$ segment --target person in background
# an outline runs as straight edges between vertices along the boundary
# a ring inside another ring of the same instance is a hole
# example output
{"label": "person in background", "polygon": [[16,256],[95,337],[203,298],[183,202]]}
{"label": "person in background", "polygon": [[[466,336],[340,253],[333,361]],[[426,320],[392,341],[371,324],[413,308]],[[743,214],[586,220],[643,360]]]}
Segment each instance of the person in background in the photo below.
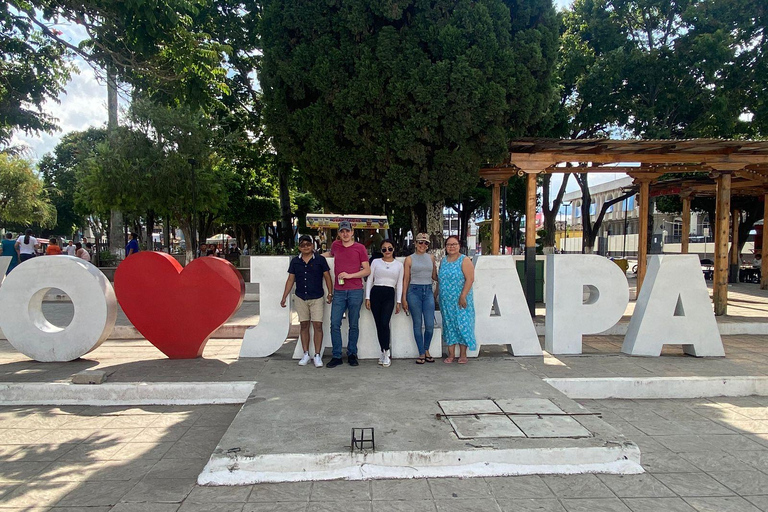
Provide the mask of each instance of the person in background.
{"label": "person in background", "polygon": [[138,236],[135,232],[130,234],[130,239],[125,248],[125,252],[126,258],[133,254],[135,254],[139,252]]}
{"label": "person in background", "polygon": [[90,262],[91,260],[90,254],[88,252],[82,245],[80,242],[79,242],[75,244],[76,250],[76,257],[77,257],[86,261]]}
{"label": "person in background", "polygon": [[11,261],[6,271],[6,276],[18,263],[18,254],[15,245],[15,241],[12,233],[8,232],[5,236],[0,245],[0,256],[6,256],[11,257]]}
{"label": "person in background", "polygon": [[62,255],[62,250],[55,238],[50,238],[48,246],[45,253],[47,255]]}
{"label": "person in background", "polygon": [[420,356],[416,360],[416,364],[433,363],[434,359],[430,354],[429,349],[433,337],[435,317],[435,300],[432,283],[438,279],[435,257],[427,252],[429,248],[429,234],[420,232],[416,237],[415,252],[406,258],[404,264],[404,278],[402,306],[405,311],[410,312],[413,324],[414,336]]}
{"label": "person in background", "polygon": [[32,235],[32,229],[27,229],[24,235],[18,238],[15,244],[15,249],[18,254],[20,263],[32,258],[36,255],[36,252],[40,247],[38,240]]}
{"label": "person in background", "polygon": [[460,243],[457,236],[450,236],[445,242],[446,253],[441,262],[438,273],[439,299],[443,322],[443,335],[448,348],[448,357],[444,359],[444,363],[453,363],[455,359],[455,345],[459,345],[460,353],[458,361],[461,365],[468,363],[467,351],[476,349],[475,326],[475,312],[472,287],[474,280],[474,266],[469,258],[460,253]]}
{"label": "person in background", "polygon": [[66,247],[66,254],[70,256],[75,256],[76,254],[76,248],[73,241],[71,239]]}
{"label": "person in background", "polygon": [[295,296],[294,305],[298,314],[300,325],[300,337],[304,353],[298,365],[305,366],[310,360],[309,350],[310,334],[310,321],[313,328],[313,336],[315,352],[313,363],[315,367],[319,368],[323,366],[322,357],[324,298],[323,281],[325,281],[327,290],[327,303],[330,304],[333,298],[333,284],[330,272],[330,268],[324,256],[315,253],[312,238],[308,235],[302,235],[299,240],[299,246],[300,254],[292,259],[289,265],[287,278],[283,295],[280,305],[285,308],[287,299],[295,282]]}
{"label": "person in background", "polygon": [[394,259],[394,246],[389,239],[384,239],[379,246],[383,256],[372,261],[370,269],[370,275],[366,283],[366,296],[365,307],[372,312],[377,330],[377,335],[381,350],[380,365],[388,368],[391,364],[391,337],[390,322],[393,310],[398,314],[401,308],[403,281],[403,264]]}

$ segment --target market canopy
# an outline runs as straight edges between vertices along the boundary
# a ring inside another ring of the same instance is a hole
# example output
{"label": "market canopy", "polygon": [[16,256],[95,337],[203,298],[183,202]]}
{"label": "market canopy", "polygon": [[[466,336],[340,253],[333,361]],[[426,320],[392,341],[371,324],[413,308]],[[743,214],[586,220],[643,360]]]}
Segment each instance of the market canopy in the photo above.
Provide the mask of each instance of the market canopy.
{"label": "market canopy", "polygon": [[338,229],[339,223],[345,220],[350,222],[353,229],[389,229],[388,217],[379,215],[348,215],[326,214],[307,214],[307,226],[316,229]]}

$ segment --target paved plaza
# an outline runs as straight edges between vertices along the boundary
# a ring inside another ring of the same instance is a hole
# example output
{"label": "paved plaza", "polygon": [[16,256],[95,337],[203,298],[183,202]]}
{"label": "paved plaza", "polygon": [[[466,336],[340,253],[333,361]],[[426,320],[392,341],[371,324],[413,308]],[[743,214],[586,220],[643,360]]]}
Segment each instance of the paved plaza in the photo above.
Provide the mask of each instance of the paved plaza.
{"label": "paved plaza", "polygon": [[[755,511],[768,509],[768,396],[724,399],[668,400],[578,400],[640,447],[644,475],[582,475],[281,483],[225,487],[196,486],[196,479],[239,410],[240,405],[109,407],[0,407],[0,509],[11,511],[194,511],[391,510],[628,511]],[[211,340],[201,361],[169,361],[145,341],[108,341],[85,359],[68,364],[42,364],[26,359],[6,344],[0,345],[0,367],[4,382],[64,381],[84,367],[100,367],[110,371],[110,381],[254,380],[289,364],[293,377],[322,375],[328,387],[333,385],[334,371],[358,375],[361,383],[387,371],[367,361],[358,368],[320,369],[298,367],[289,360],[292,344],[268,359],[237,360],[240,340]],[[766,350],[762,336],[730,336],[724,338],[727,358],[703,360],[684,356],[672,349],[662,358],[637,358],[618,354],[615,339],[587,339],[585,356],[513,358],[496,349],[460,369],[437,364],[425,369],[406,361],[395,361],[391,370],[403,379],[425,370],[456,373],[457,379],[481,379],[489,365],[507,365],[511,374],[551,375],[660,374],[754,374],[765,365]],[[318,389],[316,406],[311,412],[318,425],[335,410]],[[362,388],[349,400],[375,400],[375,391]]]}
{"label": "paved plaza", "polygon": [[[197,485],[197,479],[241,409],[241,405],[167,406],[0,406],[0,511],[226,512],[355,510],[378,511],[701,511],[768,511],[768,397],[638,400],[574,400],[640,447],[643,475],[597,474],[356,481],[337,480],[210,487]],[[419,368],[409,360],[395,360],[388,370],[364,360],[359,368],[318,369],[298,366],[291,359],[295,337],[269,359],[238,359],[240,339],[211,339],[201,360],[169,360],[144,339],[109,340],[84,358],[70,363],[39,363],[28,359],[0,339],[0,383],[67,383],[74,373],[87,369],[105,369],[109,383],[257,381],[275,380],[279,374],[317,394],[314,403],[303,402],[298,408],[308,417],[290,434],[309,446],[337,408],[327,395],[341,382],[356,378],[361,385],[345,398],[351,403],[376,403],[378,393],[391,391],[395,400],[407,400],[409,389],[434,378],[453,378],[459,390],[462,382],[480,381],[506,371],[514,383],[551,378],[706,377],[768,376],[768,344],[764,335],[723,336],[726,358],[702,359],[685,356],[679,346],[666,347],[660,358],[630,357],[620,353],[622,336],[587,336],[582,356],[511,357],[501,346],[483,347],[481,357],[462,367],[437,364]],[[764,292],[738,284],[731,295],[727,322],[766,322],[768,315]],[[246,301],[234,322],[250,325],[258,320],[258,301]],[[45,305],[49,319],[66,322],[68,303],[52,302]],[[436,409],[438,400],[462,397],[448,384],[442,384],[442,394],[426,397]],[[388,375],[398,384],[386,388]]]}

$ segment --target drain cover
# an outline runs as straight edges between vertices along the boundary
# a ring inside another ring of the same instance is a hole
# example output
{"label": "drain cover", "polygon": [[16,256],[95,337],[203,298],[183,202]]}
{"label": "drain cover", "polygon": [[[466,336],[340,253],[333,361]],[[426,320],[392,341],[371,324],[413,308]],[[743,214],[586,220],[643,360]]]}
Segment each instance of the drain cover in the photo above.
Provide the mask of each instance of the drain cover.
{"label": "drain cover", "polygon": [[590,437],[591,433],[574,418],[548,399],[526,398],[515,398],[517,399],[447,400],[438,403],[459,439],[485,438],[505,438],[526,437],[531,438]]}

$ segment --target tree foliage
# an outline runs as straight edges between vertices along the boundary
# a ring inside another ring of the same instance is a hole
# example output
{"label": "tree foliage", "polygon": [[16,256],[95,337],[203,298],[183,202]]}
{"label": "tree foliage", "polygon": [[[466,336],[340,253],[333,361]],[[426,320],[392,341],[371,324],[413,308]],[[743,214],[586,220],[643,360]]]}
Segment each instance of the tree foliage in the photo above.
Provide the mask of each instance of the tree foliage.
{"label": "tree foliage", "polygon": [[757,125],[741,116],[745,113],[755,113],[765,106],[765,89],[752,83],[766,73],[765,4],[758,0],[729,1],[721,0],[576,0],[571,11],[565,13],[558,74],[561,88],[560,106],[568,120],[567,135],[573,138],[598,136],[617,130],[625,130],[628,134],[649,138],[729,137],[755,132]]}
{"label": "tree foliage", "polygon": [[550,74],[556,51],[556,22],[548,0],[410,1],[406,2],[345,0],[322,2],[271,0],[266,2],[260,27],[264,56],[259,76],[264,89],[265,125],[279,153],[307,174],[309,188],[326,207],[343,213],[362,208],[369,212],[383,211],[386,201],[405,206],[439,201],[474,188],[481,163],[503,161],[509,137],[524,135],[529,125],[537,120],[550,98]]}
{"label": "tree foliage", "polygon": [[47,228],[56,224],[56,210],[48,199],[42,180],[36,175],[28,161],[18,157],[0,154],[0,223],[5,226],[9,224],[26,225],[37,224]]}
{"label": "tree foliage", "polygon": [[46,154],[38,163],[38,169],[49,192],[50,199],[57,212],[57,223],[50,231],[72,237],[77,228],[87,225],[86,217],[91,213],[97,213],[97,211],[86,208],[76,202],[76,196],[79,188],[76,176],[77,165],[95,151],[97,145],[105,141],[107,134],[105,129],[97,128],[91,128],[82,132],[73,132],[66,134],[55,148],[52,154]]}
{"label": "tree foliage", "polygon": [[46,38],[29,20],[17,15],[10,7],[8,3],[3,3],[0,7],[0,50],[2,54],[0,72],[0,146],[7,146],[14,130],[21,130],[27,133],[49,132],[56,128],[56,119],[42,110],[45,101],[56,101],[64,86],[69,79],[72,68],[66,63],[67,49]]}

